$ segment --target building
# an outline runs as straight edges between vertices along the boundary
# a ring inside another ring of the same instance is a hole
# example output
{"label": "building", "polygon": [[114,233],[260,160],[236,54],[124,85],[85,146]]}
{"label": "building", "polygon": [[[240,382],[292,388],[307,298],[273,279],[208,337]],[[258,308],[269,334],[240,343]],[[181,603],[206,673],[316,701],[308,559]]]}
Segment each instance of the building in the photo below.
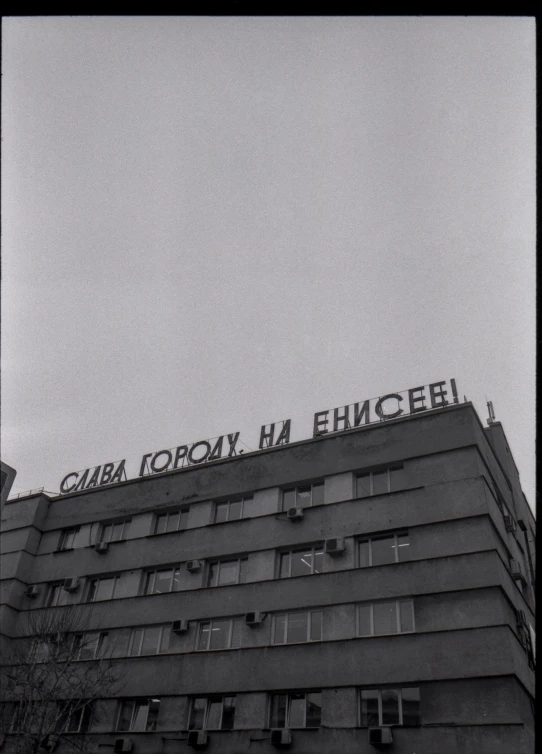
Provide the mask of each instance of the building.
{"label": "building", "polygon": [[16,470],[11,467],[2,461],[0,461],[1,468],[0,469],[0,510],[1,512],[7,500],[16,475]]}
{"label": "building", "polygon": [[[522,754],[533,751],[535,523],[500,422],[483,427],[471,403],[465,402],[170,472],[53,497],[41,493],[17,499],[5,505],[2,540],[2,627],[9,649],[29,633],[29,617],[79,604],[91,639],[78,662],[91,663],[109,646],[126,676],[123,693],[97,702],[93,717],[80,715],[74,727],[87,728],[92,751],[132,751],[136,754],[183,754],[199,746],[217,754],[270,753],[283,746],[301,754],[360,754],[381,748],[401,754]],[[55,745],[63,752],[62,736]]]}

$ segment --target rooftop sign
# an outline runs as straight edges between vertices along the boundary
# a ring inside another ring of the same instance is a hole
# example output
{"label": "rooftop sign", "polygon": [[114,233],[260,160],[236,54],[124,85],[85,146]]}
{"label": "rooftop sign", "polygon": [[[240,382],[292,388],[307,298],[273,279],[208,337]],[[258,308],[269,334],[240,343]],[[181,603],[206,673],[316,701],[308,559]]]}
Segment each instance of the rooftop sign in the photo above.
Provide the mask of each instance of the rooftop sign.
{"label": "rooftop sign", "polygon": [[[341,432],[358,427],[444,407],[450,404],[459,402],[455,379],[451,379],[413,388],[352,404],[314,413],[313,437],[319,437],[329,433]],[[139,478],[241,455],[245,451],[237,446],[241,442],[239,431],[210,439],[144,454],[139,465]],[[60,484],[60,493],[65,494],[86,490],[127,480],[125,459],[67,474]],[[284,445],[290,442],[291,419],[262,426],[260,430],[259,450]]]}

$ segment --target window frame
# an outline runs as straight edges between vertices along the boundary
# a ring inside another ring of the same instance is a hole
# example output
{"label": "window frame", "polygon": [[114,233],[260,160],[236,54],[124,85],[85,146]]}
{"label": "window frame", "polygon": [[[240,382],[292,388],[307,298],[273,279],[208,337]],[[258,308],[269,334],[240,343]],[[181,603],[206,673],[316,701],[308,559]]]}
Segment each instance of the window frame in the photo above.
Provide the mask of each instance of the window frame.
{"label": "window frame", "polygon": [[[391,471],[401,470],[404,471],[404,464],[398,464],[372,469],[366,471],[359,471],[354,474],[354,499],[363,499],[367,497],[384,494],[388,494],[399,491],[405,488],[392,489],[392,482]],[[386,472],[387,480],[387,489],[382,492],[374,492],[374,475],[383,474],[381,473]],[[369,476],[370,480],[370,490],[369,494],[360,496],[358,493],[358,479],[365,476]]]}
{"label": "window frame", "polygon": [[[241,616],[235,616],[237,617],[223,618],[218,618],[198,621],[195,642],[195,652],[221,651],[227,649],[236,649],[242,647],[242,634],[243,620]],[[212,628],[214,622],[229,622],[227,643],[225,647],[215,648],[211,648]],[[240,624],[241,631],[240,634],[240,642],[239,646],[231,646],[234,633],[234,624],[237,620]],[[210,625],[209,635],[207,641],[207,646],[204,648],[200,648],[200,641],[202,634],[202,627],[206,625]]]}
{"label": "window frame", "polygon": [[[143,587],[142,596],[150,596],[156,594],[167,594],[179,591],[178,585],[179,586],[181,570],[180,564],[176,564],[176,565],[145,570],[143,574]],[[170,587],[168,591],[162,592],[154,591],[154,587],[156,583],[156,574],[171,571]],[[149,591],[148,587],[151,580],[152,576],[152,586],[153,590]],[[177,589],[173,588],[175,583],[177,583]]]}
{"label": "window frame", "polygon": [[[399,547],[403,545],[398,545],[398,537],[403,536],[409,537],[408,529],[403,529],[392,532],[359,537],[356,540],[356,568],[375,567],[379,567],[379,565],[389,565],[408,561],[399,559]],[[390,563],[379,564],[373,567],[372,544],[375,541],[394,538],[395,560]],[[367,542],[369,543],[369,564],[365,566],[360,565],[360,545]],[[408,546],[411,544],[409,539]]]}
{"label": "window frame", "polygon": [[[73,636],[73,650],[76,654],[75,660],[78,661],[93,660],[99,658],[104,647],[107,643],[109,635],[109,631],[96,632],[78,633]],[[85,650],[90,649],[92,640],[96,642],[91,657],[81,657],[81,653]],[[88,643],[83,646],[77,646],[78,641],[85,639]]]}
{"label": "window frame", "polygon": [[[92,603],[116,599],[115,594],[120,577],[120,574],[104,574],[102,575],[89,577],[89,582],[86,597],[86,601]],[[96,594],[97,590],[92,586],[108,580],[113,580],[113,587],[111,592],[111,596],[104,599],[97,600],[93,598]],[[94,588],[94,594],[92,594],[93,590]]]}
{"label": "window frame", "polygon": [[[395,687],[363,688],[358,690],[358,710],[360,727],[365,728],[373,727],[373,724],[366,723],[363,719],[362,700],[362,692],[366,691],[378,693],[378,727],[421,727],[421,701],[420,686],[408,685]],[[399,700],[399,723],[383,723],[382,708],[382,692],[390,691],[397,692]],[[402,692],[406,689],[416,689],[418,693],[417,723],[413,725],[404,725],[403,702],[403,697]]]}
{"label": "window frame", "polygon": [[[75,527],[69,527],[62,530],[57,549],[57,552],[73,550],[74,548],[75,539],[81,528],[79,525]],[[73,535],[73,537],[71,545],[67,546],[66,542],[68,537]]]}
{"label": "window frame", "polygon": [[[322,495],[323,497],[322,502],[316,503],[316,505],[321,505],[325,504],[324,496],[325,488],[325,479],[320,480],[315,480],[310,482],[298,484],[281,488],[281,510],[286,511],[291,507],[301,507],[303,508],[314,507],[313,498],[313,493],[314,487],[322,487]],[[301,505],[298,499],[298,490],[306,487],[310,487],[310,503],[307,505]],[[285,499],[286,493],[294,492],[294,501],[293,505],[287,505]]]}
{"label": "window frame", "polygon": [[[415,633],[416,631],[414,608],[414,602],[413,598],[399,598],[390,600],[378,600],[371,602],[356,603],[356,638],[365,638],[375,636],[393,636],[399,634]],[[394,632],[379,633],[375,633],[374,618],[374,604],[380,605],[389,604],[395,604],[395,615],[396,625],[398,630]],[[401,603],[410,603],[411,607],[412,623],[413,627],[412,630],[401,630],[401,612],[400,607]],[[361,628],[360,621],[360,608],[370,606],[370,619],[371,633],[365,634],[360,633]]]}
{"label": "window frame", "polygon": [[[323,609],[313,610],[309,609],[307,610],[281,611],[273,614],[271,637],[271,645],[277,646],[293,644],[321,642],[323,639]],[[307,616],[307,638],[303,641],[296,641],[294,642],[288,641],[288,626],[290,617],[303,614]],[[320,630],[321,636],[317,639],[311,638],[312,630],[312,618],[313,614],[320,614]],[[285,641],[282,642],[276,641],[277,623],[277,619],[283,616],[286,618],[284,628],[284,633]]]}
{"label": "window frame", "polygon": [[[94,700],[90,700],[85,702],[77,700],[72,700],[67,702],[59,702],[57,706],[66,705],[61,713],[64,718],[63,724],[58,723],[62,723],[62,719],[57,720],[55,727],[55,733],[59,734],[63,733],[68,734],[86,734],[91,728],[93,720],[94,706]],[[76,729],[70,728],[69,726],[74,715],[78,715],[78,725]]]}
{"label": "window frame", "polygon": [[[171,510],[156,512],[154,516],[152,535],[154,536],[173,533],[187,530],[188,516],[190,510],[190,506],[182,506]],[[170,518],[170,516],[178,515],[177,527],[174,529],[168,530],[168,525]],[[165,529],[164,531],[157,531],[160,519],[166,518]],[[183,514],[186,514],[186,526],[181,526],[183,519]]]}
{"label": "window frame", "polygon": [[[212,517],[212,523],[218,524],[231,522],[240,520],[245,517],[245,503],[248,502],[253,501],[253,494],[249,495],[239,496],[229,498],[225,500],[218,500],[214,502]],[[241,504],[240,514],[238,518],[230,518],[231,506],[232,503],[237,503],[240,502]],[[227,505],[227,513],[224,521],[216,521],[219,506],[223,506]]]}
{"label": "window frame", "polygon": [[[314,690],[292,690],[280,692],[273,692],[269,693],[269,713],[268,718],[269,726],[272,730],[277,728],[281,729],[302,730],[318,730],[321,726],[321,714],[320,717],[320,722],[318,726],[306,726],[307,716],[307,696],[311,694],[320,694],[320,711],[322,711],[322,689],[316,689]],[[291,706],[292,698],[293,694],[303,694],[305,698],[304,701],[304,726],[294,726],[290,725]],[[282,696],[287,696],[287,702],[284,726],[273,726],[273,704],[275,699]]]}
{"label": "window frame", "polygon": [[[163,624],[157,624],[132,627],[128,647],[127,656],[132,657],[151,656],[169,653],[169,646],[171,639],[171,623],[165,623]],[[143,653],[142,650],[144,643],[145,635],[145,631],[149,629],[156,629],[160,629],[157,644],[156,651]],[[137,631],[142,631],[142,633],[139,644],[139,648],[137,652],[133,652],[134,644],[136,640]],[[169,630],[168,644],[167,649],[162,650],[161,648],[164,641],[164,633]]]}
{"label": "window frame", "polygon": [[[244,562],[246,567],[248,566],[248,556],[239,556],[236,558],[230,558],[214,559],[207,562],[207,572],[205,580],[206,588],[210,588],[232,586],[246,583],[246,568],[245,571],[245,578],[241,581],[242,570],[241,563]],[[220,567],[224,564],[234,563],[233,562],[237,563],[237,574],[236,581],[225,584],[219,584]],[[213,567],[217,567],[216,574],[216,583],[212,584],[211,581],[212,571]]]}
{"label": "window frame", "polygon": [[[155,697],[130,697],[119,699],[119,705],[115,728],[115,732],[155,732],[158,728],[158,722],[161,703],[161,698]],[[119,727],[121,720],[124,704],[135,703],[132,712],[128,729],[120,729]],[[147,705],[147,713],[145,719],[145,726],[143,730],[134,728],[133,726],[139,712],[139,708],[146,703]],[[154,727],[149,728],[149,715],[152,703],[157,703],[158,707]]]}
{"label": "window frame", "polygon": [[[110,544],[117,542],[125,541],[128,532],[127,527],[129,528],[132,522],[132,518],[124,518],[126,519],[114,520],[105,522],[101,522],[97,542],[103,542]],[[122,524],[122,528],[121,537],[113,539],[114,527]],[[111,533],[108,539],[105,537],[105,533],[110,527]]]}
{"label": "window frame", "polygon": [[[205,696],[195,696],[191,697],[190,702],[188,718],[188,730],[214,731],[229,730],[234,730],[235,715],[237,703],[237,693],[229,694],[213,694]],[[211,728],[207,727],[210,705],[213,701],[215,703],[220,699],[221,707],[221,713],[220,728]],[[196,728],[190,727],[195,703],[198,700],[205,700],[205,708],[202,726],[201,728]],[[233,699],[234,701],[233,707],[234,711],[232,728],[223,728],[224,716],[224,699]]]}
{"label": "window frame", "polygon": [[[300,547],[296,546],[286,550],[280,550],[279,553],[277,569],[277,578],[293,578],[304,577],[310,575],[316,575],[324,572],[323,567],[321,571],[315,571],[315,553],[319,554],[322,553],[322,567],[324,563],[323,559],[324,547],[324,541],[313,544],[309,544],[304,547]],[[311,550],[312,561],[310,574],[301,574],[296,576],[292,576],[292,555],[296,553],[300,553],[309,549]],[[289,555],[288,575],[282,576],[282,560],[285,555]]]}
{"label": "window frame", "polygon": [[[68,595],[69,593],[63,588],[63,581],[49,582],[47,595],[45,603],[45,607],[52,607],[63,606],[70,604]],[[64,602],[59,601],[60,596],[67,601]],[[52,597],[56,594],[56,598]]]}

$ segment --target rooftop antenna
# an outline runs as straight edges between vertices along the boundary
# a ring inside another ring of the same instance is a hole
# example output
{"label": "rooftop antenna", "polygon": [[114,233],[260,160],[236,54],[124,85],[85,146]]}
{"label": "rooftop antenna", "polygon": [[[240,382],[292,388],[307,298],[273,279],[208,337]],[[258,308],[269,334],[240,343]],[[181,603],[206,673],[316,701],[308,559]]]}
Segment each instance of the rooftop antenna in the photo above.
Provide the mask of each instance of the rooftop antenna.
{"label": "rooftop antenna", "polygon": [[489,416],[488,415],[487,422],[488,426],[492,425],[496,421],[492,401],[487,401],[488,412]]}

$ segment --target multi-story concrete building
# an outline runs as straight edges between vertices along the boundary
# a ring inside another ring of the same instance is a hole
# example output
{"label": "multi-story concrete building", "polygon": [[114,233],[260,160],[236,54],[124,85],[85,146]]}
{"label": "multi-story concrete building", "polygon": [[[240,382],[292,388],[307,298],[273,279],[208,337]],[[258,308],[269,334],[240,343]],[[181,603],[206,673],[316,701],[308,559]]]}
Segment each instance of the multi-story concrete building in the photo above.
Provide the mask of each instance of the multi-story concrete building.
{"label": "multi-story concrete building", "polygon": [[183,754],[199,744],[218,754],[269,753],[284,745],[301,754],[356,754],[375,751],[375,744],[401,754],[521,754],[533,751],[535,523],[500,422],[483,427],[471,403],[463,403],[161,474],[54,497],[39,494],[16,499],[5,505],[2,540],[2,629],[12,646],[29,633],[29,617],[79,604],[88,614],[86,627],[92,640],[78,661],[91,664],[108,646],[125,673],[122,698],[107,696],[76,724],[87,729],[92,752],[108,746],[138,754]]}

